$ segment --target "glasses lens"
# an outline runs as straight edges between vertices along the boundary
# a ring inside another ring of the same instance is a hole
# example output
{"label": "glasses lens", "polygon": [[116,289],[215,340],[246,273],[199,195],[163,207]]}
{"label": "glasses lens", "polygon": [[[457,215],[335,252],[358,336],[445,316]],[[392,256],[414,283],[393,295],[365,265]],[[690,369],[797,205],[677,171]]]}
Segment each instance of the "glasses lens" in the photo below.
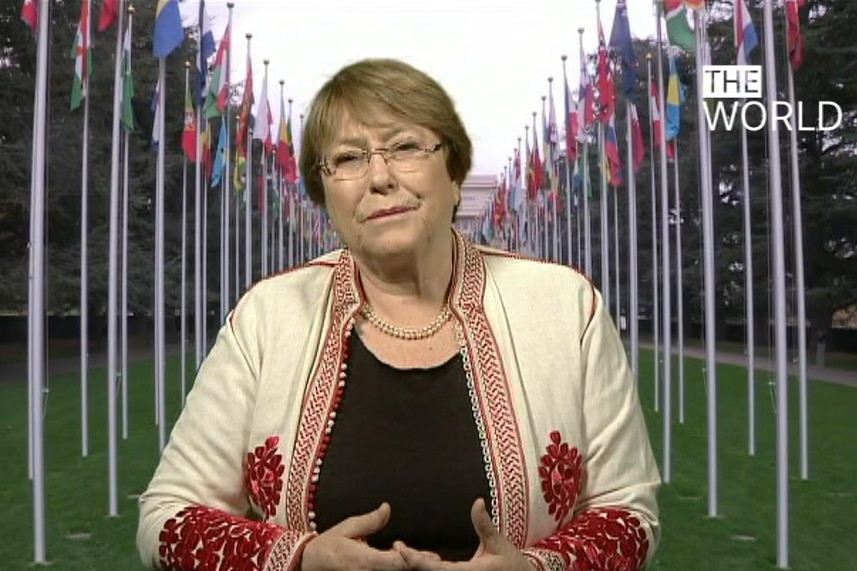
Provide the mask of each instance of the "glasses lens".
{"label": "glasses lens", "polygon": [[366,173],[368,164],[366,160],[366,154],[364,151],[352,150],[337,153],[328,160],[330,170],[338,178],[343,179],[358,178]]}

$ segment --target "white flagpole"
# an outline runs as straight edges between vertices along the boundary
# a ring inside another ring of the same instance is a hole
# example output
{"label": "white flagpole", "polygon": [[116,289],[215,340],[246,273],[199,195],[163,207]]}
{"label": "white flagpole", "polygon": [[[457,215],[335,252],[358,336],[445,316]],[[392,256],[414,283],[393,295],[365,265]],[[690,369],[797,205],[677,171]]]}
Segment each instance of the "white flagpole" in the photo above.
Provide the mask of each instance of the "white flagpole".
{"label": "white flagpole", "polygon": [[88,333],[88,292],[89,288],[88,275],[89,260],[88,255],[88,242],[89,220],[88,197],[89,177],[88,173],[89,151],[89,113],[90,101],[88,84],[89,78],[83,78],[87,83],[84,100],[82,148],[81,201],[81,213],[80,274],[81,278],[80,285],[80,380],[81,402],[81,456],[86,458],[89,454],[89,432]]}
{"label": "white flagpole", "polygon": [[[252,282],[252,251],[253,245],[252,222],[252,189],[253,185],[252,152],[253,144],[252,129],[248,127],[245,141],[247,152],[247,160],[245,166],[244,202],[245,208],[245,291],[250,289]],[[249,62],[250,44],[252,38],[252,34],[248,33],[245,35],[247,42],[248,63]]]}
{"label": "white flagpole", "polygon": [[[108,269],[108,365],[107,369],[108,401],[108,490],[109,502],[108,515],[112,517],[118,516],[118,466],[116,381],[117,367],[117,316],[119,240],[119,196],[120,134],[122,63],[123,2],[119,0],[115,55],[111,166],[110,173]],[[165,85],[162,81],[159,93],[163,96]],[[162,152],[164,144],[162,136],[158,148]]]}
{"label": "white flagpole", "polygon": [[[702,213],[703,241],[705,326],[705,337],[707,401],[708,482],[709,493],[708,502],[708,516],[714,517],[718,516],[718,479],[717,378],[715,313],[716,283],[714,256],[714,246],[715,242],[713,222],[714,210],[710,141],[710,133],[705,129],[704,102],[700,99],[697,105],[701,185],[700,185]],[[707,15],[698,11],[695,15],[696,45],[696,55],[697,65],[704,65],[708,64],[707,49]],[[697,74],[697,92],[702,94],[703,74]]]}
{"label": "white flagpole", "polygon": [[[196,110],[195,151],[196,159],[194,163],[194,297],[195,348],[196,368],[200,366],[205,353],[204,338],[204,325],[203,321],[205,313],[204,300],[205,285],[203,281],[203,246],[204,224],[202,180],[203,176],[202,161],[202,136],[203,118],[202,105],[198,104]],[[188,74],[191,64],[188,60],[186,64],[186,74]]]}
{"label": "white flagpole", "polygon": [[[124,129],[123,146],[124,153],[123,160],[123,174],[121,246],[122,255],[120,304],[121,312],[121,349],[122,413],[122,438],[127,440],[129,431],[128,392],[129,383],[128,372],[128,263],[129,224],[128,220],[129,210],[130,188],[129,167],[130,133],[128,128]],[[130,4],[127,9],[128,15],[128,24],[126,29],[128,44],[131,44],[134,8]],[[130,71],[126,75],[123,69],[122,82],[123,95],[125,92],[124,85]],[[131,53],[129,49],[127,66],[129,70],[131,65]],[[125,39],[123,37],[123,53]],[[116,33],[121,34],[121,29]]]}
{"label": "white flagpole", "polygon": [[[633,104],[629,100],[627,104],[628,114],[628,180],[627,184],[629,237],[629,273],[628,277],[629,287],[629,330],[631,353],[631,365],[634,377],[639,383],[639,325],[638,316],[639,312],[638,277],[638,247],[637,224],[637,202],[636,175],[634,171],[633,136],[632,124],[630,111]],[[617,261],[617,271],[619,266]]]}
{"label": "white flagpole", "polygon": [[[574,264],[572,253],[572,225],[571,221],[572,217],[571,205],[572,199],[572,172],[570,163],[571,149],[566,148],[565,172],[566,176],[566,206],[565,210],[566,218],[566,248],[567,256],[565,263],[570,266]],[[567,55],[562,55],[563,75],[564,80],[563,89],[567,89],[568,86],[566,65]],[[567,146],[569,141],[574,145],[576,139],[575,134],[566,133],[566,138]],[[564,125],[569,124],[570,109],[565,108]],[[570,94],[564,93],[564,101],[568,100],[569,105],[572,105]]]}
{"label": "white flagpole", "polygon": [[[769,171],[773,269],[772,282],[773,286],[775,351],[777,433],[776,446],[776,496],[777,500],[776,533],[777,538],[776,563],[778,568],[787,568],[789,556],[788,533],[789,520],[788,513],[788,495],[789,491],[788,474],[788,387],[786,319],[785,262],[780,147],[776,121],[771,120],[768,133]],[[773,12],[772,0],[765,0],[763,5],[764,11],[764,49],[765,89],[767,96],[767,117],[776,118],[776,97],[777,89],[774,47]]]}
{"label": "white flagpole", "polygon": [[[650,169],[651,224],[652,252],[652,287],[653,303],[651,315],[653,320],[652,324],[654,351],[653,361],[654,367],[653,383],[654,387],[654,411],[659,413],[660,407],[660,327],[658,273],[659,264],[657,198],[654,152],[654,128],[649,128],[649,134],[651,154]],[[649,106],[650,127],[652,124],[651,119],[656,111],[652,103],[653,96],[652,87],[652,56],[649,52],[646,57],[647,63],[647,86]],[[665,155],[665,142],[662,137],[658,153]],[[661,125],[665,119],[661,115]]]}
{"label": "white flagpole", "polygon": [[[201,295],[201,310],[203,359],[208,351],[208,321],[207,308],[208,310],[207,296],[208,292],[207,288],[208,280],[207,278],[208,260],[208,194],[209,188],[208,179],[202,170],[202,192],[201,243],[202,251],[201,262],[202,284]],[[200,154],[198,162],[203,163],[202,154]]]}
{"label": "white flagpole", "polygon": [[756,424],[755,417],[755,339],[753,277],[752,231],[748,149],[747,132],[742,121],[741,125],[742,177],[743,188],[742,192],[744,247],[745,307],[746,335],[747,365],[748,425],[748,454],[754,457],[756,444],[755,429]]}
{"label": "white flagpole", "polygon": [[614,271],[613,276],[614,280],[615,304],[616,325],[621,330],[622,326],[621,311],[622,307],[621,284],[621,272],[619,248],[619,209],[618,204],[620,197],[618,187],[611,185],[613,192],[613,200],[612,204],[613,208],[613,239],[614,245],[613,259]]}
{"label": "white flagpole", "polygon": [[[606,131],[603,123],[599,121],[598,134],[598,154],[600,178],[600,194],[599,198],[600,208],[600,239],[601,261],[601,286],[605,307],[609,309],[611,305],[610,263],[609,212],[609,199],[608,174],[605,166],[606,146],[605,135]],[[597,22],[601,23],[600,0],[595,0],[596,4]],[[618,313],[615,317],[617,327],[619,318]]]}
{"label": "white flagpole", "polygon": [[[795,265],[794,267],[796,294],[797,324],[799,408],[800,469],[801,480],[809,479],[808,422],[808,404],[806,318],[806,298],[803,241],[802,205],[797,138],[797,115],[793,112],[791,116],[791,126],[789,130],[790,144],[790,167]],[[792,110],[798,109],[795,103],[794,72],[790,63],[786,68],[789,102]]]}
{"label": "white flagpole", "polygon": [[[587,135],[582,147],[583,193],[584,227],[584,235],[585,249],[584,266],[585,274],[591,278],[593,269],[592,258],[592,233],[589,200],[589,167],[588,163],[589,159],[589,144]],[[581,66],[581,72],[585,71],[585,54],[583,44],[583,38],[584,28],[580,26],[577,30],[579,37],[579,47]],[[585,119],[579,115],[578,120],[583,122]],[[582,98],[585,94],[579,94]]]}
{"label": "white flagpole", "polygon": [[676,308],[678,384],[678,422],[684,425],[685,417],[685,398],[684,357],[685,350],[684,341],[684,313],[683,290],[683,262],[682,234],[683,224],[680,185],[678,136],[673,143],[675,152],[673,165],[674,199],[674,206],[676,214],[675,234],[676,286]]}
{"label": "white flagpole", "polygon": [[159,58],[159,84],[161,88],[158,93],[160,110],[158,129],[159,134],[158,157],[158,164],[156,180],[155,217],[155,299],[156,303],[155,312],[155,340],[156,346],[155,375],[158,398],[158,433],[159,450],[163,450],[166,444],[166,409],[165,386],[165,302],[164,267],[165,243],[164,226],[165,174],[165,121],[166,69],[165,58]]}
{"label": "white flagpole", "polygon": [[[181,397],[181,406],[184,407],[186,391],[186,352],[187,330],[187,236],[187,214],[188,204],[187,195],[188,191],[187,160],[186,154],[182,153],[183,176],[182,181],[182,209],[181,232],[181,285],[180,302],[181,306],[180,321],[180,362],[181,372],[180,377]],[[187,84],[189,71],[189,63],[186,63],[185,81]]]}
{"label": "white flagpole", "polygon": [[661,120],[661,139],[663,143],[660,156],[661,184],[661,216],[662,274],[661,278],[662,294],[661,302],[663,335],[663,375],[662,398],[663,430],[663,449],[662,478],[665,483],[672,482],[672,390],[671,367],[672,357],[671,334],[671,301],[669,221],[669,203],[668,172],[666,152],[666,121],[665,104],[666,92],[663,79],[662,30],[661,19],[663,4],[658,1],[656,18],[657,32],[657,67],[658,89],[661,96],[658,103]]}
{"label": "white flagpole", "polygon": [[28,365],[30,413],[30,428],[34,545],[34,559],[37,564],[46,563],[45,486],[44,461],[44,415],[43,397],[45,382],[45,219],[46,167],[45,163],[48,142],[47,129],[49,54],[50,12],[50,2],[43,0],[38,5],[37,48],[37,66],[34,107],[31,188],[30,270],[28,319],[30,328],[28,350],[30,360]]}
{"label": "white flagpole", "polygon": [[[226,152],[224,158],[224,175],[221,182],[223,211],[222,226],[223,241],[222,248],[222,271],[221,278],[223,283],[224,315],[229,312],[232,304],[231,279],[231,249],[230,237],[231,215],[230,211],[232,180],[231,156],[232,132],[231,97],[228,96],[225,112],[220,128],[226,128]],[[232,18],[234,2],[227,2],[228,14],[229,48],[226,53],[227,90],[230,96],[232,87],[231,79],[232,23]]]}

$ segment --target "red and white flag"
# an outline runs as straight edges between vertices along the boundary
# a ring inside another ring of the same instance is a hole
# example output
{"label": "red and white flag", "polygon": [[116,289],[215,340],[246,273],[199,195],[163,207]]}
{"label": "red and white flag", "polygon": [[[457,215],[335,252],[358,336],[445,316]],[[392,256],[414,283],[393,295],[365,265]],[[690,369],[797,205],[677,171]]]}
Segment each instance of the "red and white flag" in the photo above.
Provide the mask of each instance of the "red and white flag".
{"label": "red and white flag", "polygon": [[21,19],[29,25],[33,33],[37,33],[38,23],[38,7],[35,0],[25,0],[21,10]]}

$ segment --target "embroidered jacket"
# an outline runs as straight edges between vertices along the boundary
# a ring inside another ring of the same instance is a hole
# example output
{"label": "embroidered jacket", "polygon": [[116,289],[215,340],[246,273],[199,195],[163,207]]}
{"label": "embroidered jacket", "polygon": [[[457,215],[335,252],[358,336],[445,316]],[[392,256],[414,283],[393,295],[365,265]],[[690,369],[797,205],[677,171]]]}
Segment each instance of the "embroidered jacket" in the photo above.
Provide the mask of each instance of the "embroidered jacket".
{"label": "embroidered jacket", "polygon": [[[483,452],[494,524],[540,570],[630,571],[644,568],[659,538],[656,492],[660,483],[636,390],[621,342],[595,287],[573,269],[474,246],[456,233],[457,256],[450,299]],[[198,569],[290,571],[298,568],[303,547],[314,535],[314,492],[330,432],[335,430],[335,406],[342,393],[348,336],[363,301],[350,252],[340,249],[302,267],[260,282],[239,301],[201,368],[150,485],[140,499],[140,518],[137,542],[143,561],[150,566],[178,570]]]}

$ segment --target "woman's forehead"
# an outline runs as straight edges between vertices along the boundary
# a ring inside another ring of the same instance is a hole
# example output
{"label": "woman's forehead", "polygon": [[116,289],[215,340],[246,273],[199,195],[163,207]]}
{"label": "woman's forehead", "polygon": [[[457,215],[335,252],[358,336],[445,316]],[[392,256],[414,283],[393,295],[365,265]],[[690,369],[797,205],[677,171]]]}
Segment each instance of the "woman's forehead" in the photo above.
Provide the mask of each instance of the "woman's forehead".
{"label": "woman's forehead", "polygon": [[358,120],[345,111],[332,131],[331,144],[335,145],[350,142],[365,142],[375,140],[385,141],[404,133],[420,135],[426,135],[430,132],[425,128],[409,121],[394,117],[388,114],[378,114]]}

